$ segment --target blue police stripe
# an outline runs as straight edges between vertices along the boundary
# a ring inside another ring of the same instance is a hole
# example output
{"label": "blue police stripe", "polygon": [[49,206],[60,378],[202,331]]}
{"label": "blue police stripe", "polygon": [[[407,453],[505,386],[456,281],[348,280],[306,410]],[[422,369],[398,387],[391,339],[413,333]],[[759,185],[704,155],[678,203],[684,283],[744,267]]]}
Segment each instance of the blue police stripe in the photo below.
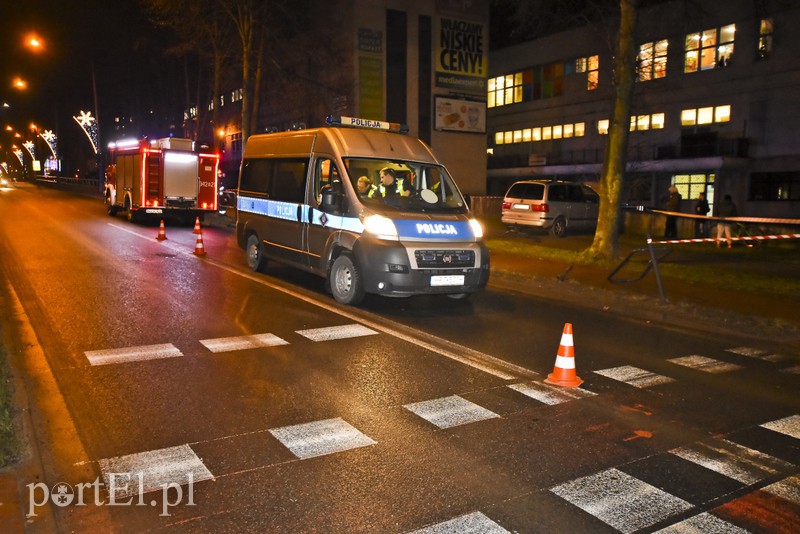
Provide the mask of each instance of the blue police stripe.
{"label": "blue police stripe", "polygon": [[[365,228],[359,218],[324,214],[325,223],[322,222],[323,212],[312,208],[306,204],[301,205],[252,197],[240,196],[238,200],[238,209],[242,212],[251,213],[279,219],[309,223],[333,229],[350,231],[361,234]],[[298,206],[300,207],[299,214],[300,219],[298,221]]]}

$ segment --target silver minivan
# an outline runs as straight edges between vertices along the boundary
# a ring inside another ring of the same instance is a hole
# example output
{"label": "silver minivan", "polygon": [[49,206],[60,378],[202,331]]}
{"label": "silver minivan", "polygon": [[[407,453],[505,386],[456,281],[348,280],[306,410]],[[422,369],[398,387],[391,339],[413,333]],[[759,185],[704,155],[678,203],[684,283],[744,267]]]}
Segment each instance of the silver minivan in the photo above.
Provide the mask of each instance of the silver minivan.
{"label": "silver minivan", "polygon": [[536,227],[548,230],[556,237],[563,237],[569,229],[577,229],[589,230],[596,227],[599,209],[599,195],[589,186],[573,182],[554,180],[527,180],[514,183],[505,194],[502,205],[502,222],[510,227]]}

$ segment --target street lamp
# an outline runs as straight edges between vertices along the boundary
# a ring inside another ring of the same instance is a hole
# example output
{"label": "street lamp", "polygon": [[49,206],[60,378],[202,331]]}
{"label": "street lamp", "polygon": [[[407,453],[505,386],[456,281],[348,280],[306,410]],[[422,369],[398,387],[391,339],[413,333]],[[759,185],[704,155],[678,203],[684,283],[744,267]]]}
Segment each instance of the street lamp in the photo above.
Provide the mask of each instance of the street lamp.
{"label": "street lamp", "polygon": [[36,53],[41,53],[44,49],[44,43],[42,39],[35,33],[29,33],[25,38],[24,44],[27,48]]}
{"label": "street lamp", "polygon": [[25,80],[18,76],[17,76],[13,79],[12,83],[12,87],[18,90],[23,90],[27,89],[27,83]]}

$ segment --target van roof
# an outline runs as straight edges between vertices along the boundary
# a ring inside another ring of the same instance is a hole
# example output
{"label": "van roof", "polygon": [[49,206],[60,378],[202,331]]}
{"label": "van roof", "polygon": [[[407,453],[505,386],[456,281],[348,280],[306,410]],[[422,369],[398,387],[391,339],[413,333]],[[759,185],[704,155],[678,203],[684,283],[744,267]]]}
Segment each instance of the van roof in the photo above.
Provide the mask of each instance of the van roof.
{"label": "van roof", "polygon": [[388,159],[408,160],[432,163],[438,163],[430,148],[421,140],[403,134],[372,129],[329,126],[325,127],[268,134],[259,134],[249,137],[244,152],[245,158],[267,157],[277,155],[307,155],[316,136],[315,150],[337,152],[343,157],[376,157]]}

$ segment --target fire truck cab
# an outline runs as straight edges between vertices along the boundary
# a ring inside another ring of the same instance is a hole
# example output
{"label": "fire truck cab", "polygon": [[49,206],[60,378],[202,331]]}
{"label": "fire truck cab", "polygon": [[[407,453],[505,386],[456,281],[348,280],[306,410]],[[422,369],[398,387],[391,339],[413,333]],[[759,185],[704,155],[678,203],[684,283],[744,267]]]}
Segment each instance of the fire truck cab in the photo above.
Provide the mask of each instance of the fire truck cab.
{"label": "fire truck cab", "polygon": [[195,152],[192,139],[166,138],[149,141],[145,140],[123,141],[110,145],[110,164],[106,170],[104,195],[109,215],[114,216],[119,212],[125,212],[130,221],[137,222],[149,219],[175,219],[188,222],[218,209],[218,178],[219,154]]}

